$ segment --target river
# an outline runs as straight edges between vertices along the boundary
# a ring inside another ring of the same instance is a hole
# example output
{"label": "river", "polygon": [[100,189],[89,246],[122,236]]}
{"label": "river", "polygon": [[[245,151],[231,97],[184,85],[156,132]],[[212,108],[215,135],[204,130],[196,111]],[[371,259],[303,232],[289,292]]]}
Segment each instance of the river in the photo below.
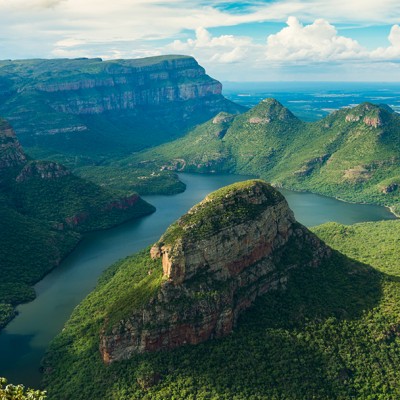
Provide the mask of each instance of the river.
{"label": "river", "polygon": [[[40,362],[49,343],[62,328],[74,308],[95,286],[98,277],[105,268],[117,260],[133,253],[155,242],[170,224],[209,193],[221,187],[248,178],[243,176],[233,175],[207,175],[181,174],[181,180],[187,184],[187,190],[183,193],[172,196],[149,196],[143,197],[156,207],[157,211],[152,215],[128,222],[115,228],[87,235],[76,248],[62,263],[35,286],[37,297],[34,301],[17,307],[19,314],[0,335],[0,374],[15,384],[22,383],[27,386],[39,387],[41,377],[39,370]],[[297,220],[308,227],[330,221],[335,221],[346,224],[395,218],[385,207],[345,203],[334,199],[308,193],[302,193],[282,190],[295,214]]]}

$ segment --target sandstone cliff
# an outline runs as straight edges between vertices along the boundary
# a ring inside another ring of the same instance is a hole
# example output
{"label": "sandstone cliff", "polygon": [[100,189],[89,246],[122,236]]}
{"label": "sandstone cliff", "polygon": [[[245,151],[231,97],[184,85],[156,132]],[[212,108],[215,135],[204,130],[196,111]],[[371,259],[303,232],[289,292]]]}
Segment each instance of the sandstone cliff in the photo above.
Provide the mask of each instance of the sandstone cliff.
{"label": "sandstone cliff", "polygon": [[0,61],[0,79],[7,83],[7,89],[0,94],[0,113],[12,122],[23,145],[49,148],[66,153],[87,154],[118,152],[123,153],[159,143],[183,134],[189,128],[210,118],[221,111],[236,113],[243,111],[243,107],[234,104],[223,97],[221,83],[207,75],[204,70],[193,57],[172,55],[139,59],[103,61],[99,59],[79,59]]}
{"label": "sandstone cliff", "polygon": [[[150,258],[161,259],[163,279],[156,293],[146,302],[132,307],[125,317],[115,323],[107,319],[100,338],[100,352],[105,363],[126,359],[136,353],[174,348],[186,344],[196,344],[212,338],[223,337],[231,332],[243,311],[252,305],[257,297],[271,290],[284,289],[292,268],[317,267],[331,251],[304,227],[297,223],[283,196],[263,181],[253,180],[226,187],[210,195],[172,225],[151,249]],[[289,255],[291,261],[283,263],[281,258]],[[306,261],[296,254],[307,253]],[[149,269],[149,274],[156,273]]]}

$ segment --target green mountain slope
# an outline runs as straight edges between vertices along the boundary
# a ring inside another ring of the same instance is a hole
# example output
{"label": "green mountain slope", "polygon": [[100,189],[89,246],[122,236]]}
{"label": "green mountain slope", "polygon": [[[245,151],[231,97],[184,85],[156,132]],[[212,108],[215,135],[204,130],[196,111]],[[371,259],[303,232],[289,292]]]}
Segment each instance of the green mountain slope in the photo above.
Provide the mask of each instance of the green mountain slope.
{"label": "green mountain slope", "polygon": [[81,239],[81,233],[93,230],[108,228],[132,218],[138,217],[154,211],[154,207],[142,200],[137,194],[111,191],[76,176],[59,164],[52,162],[28,160],[8,123],[4,120],[0,120],[0,270],[2,277],[0,285],[0,329],[14,314],[14,306],[22,302],[30,300],[35,296],[32,286],[63,259]]}
{"label": "green mountain slope", "polygon": [[[292,268],[285,291],[271,291],[259,298],[248,312],[241,317],[238,327],[228,337],[192,346],[185,346],[175,350],[135,355],[129,360],[115,362],[107,366],[102,363],[99,351],[99,333],[109,310],[119,304],[129,308],[128,299],[135,299],[135,305],[142,301],[140,294],[160,285],[159,267],[148,256],[148,250],[119,262],[103,274],[96,289],[77,307],[62,333],[52,343],[45,364],[45,385],[51,399],[111,399],[304,399],[360,399],[373,398],[392,399],[400,396],[398,364],[400,360],[399,318],[400,290],[400,260],[392,254],[398,254],[400,239],[399,220],[389,222],[362,224],[350,227],[330,223],[314,229],[318,235],[354,260],[335,251],[320,267],[302,269]],[[298,262],[307,263],[310,248],[293,246],[281,260],[282,265],[288,266]],[[374,233],[375,229],[385,231],[385,243]],[[363,252],[368,242],[368,253]],[[171,308],[178,306],[171,301]],[[154,273],[148,275],[149,267]]]}
{"label": "green mountain slope", "polygon": [[351,201],[374,203],[392,207],[395,212],[400,213],[400,116],[387,107],[365,103],[351,109],[343,109],[335,112],[320,121],[309,123],[305,123],[299,120],[275,100],[267,99],[246,113],[236,116],[220,115],[200,126],[183,138],[128,158],[119,164],[126,168],[138,161],[153,163],[154,168],[198,172],[230,172],[256,175],[277,185],[297,190],[306,190]]}
{"label": "green mountain slope", "polygon": [[179,137],[196,124],[204,122],[220,111],[239,112],[245,109],[225,99],[221,94],[222,84],[206,75],[205,71],[192,57],[177,55],[168,55],[140,59],[103,61],[99,59],[60,59],[8,60],[0,61],[0,114],[11,121],[21,142],[37,159],[58,154],[66,162],[71,157],[71,162],[99,162],[106,158],[132,152]]}

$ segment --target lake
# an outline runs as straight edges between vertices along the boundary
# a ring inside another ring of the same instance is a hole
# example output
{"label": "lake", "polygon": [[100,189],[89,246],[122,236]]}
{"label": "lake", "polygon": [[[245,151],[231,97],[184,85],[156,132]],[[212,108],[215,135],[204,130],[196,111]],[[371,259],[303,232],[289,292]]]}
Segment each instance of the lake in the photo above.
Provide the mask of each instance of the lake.
{"label": "lake", "polygon": [[[87,235],[70,255],[54,270],[35,286],[37,297],[34,301],[18,307],[19,314],[0,335],[0,374],[15,384],[22,383],[26,386],[39,387],[41,377],[39,370],[40,362],[49,343],[62,328],[74,308],[95,286],[98,277],[105,268],[119,259],[127,256],[155,242],[171,223],[211,192],[223,186],[249,178],[244,176],[234,175],[208,175],[180,174],[181,180],[187,184],[187,190],[183,193],[172,196],[149,196],[143,197],[158,209],[154,214],[124,224],[112,229]],[[295,214],[297,220],[308,227],[330,221],[335,221],[346,224],[395,218],[385,207],[345,203],[331,198],[308,193],[302,193],[282,190]]]}

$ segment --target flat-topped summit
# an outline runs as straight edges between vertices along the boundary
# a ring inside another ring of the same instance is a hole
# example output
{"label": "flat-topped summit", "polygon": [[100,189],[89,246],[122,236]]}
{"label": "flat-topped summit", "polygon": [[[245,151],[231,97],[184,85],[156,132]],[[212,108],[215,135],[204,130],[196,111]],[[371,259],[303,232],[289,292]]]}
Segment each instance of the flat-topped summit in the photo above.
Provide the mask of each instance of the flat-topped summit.
{"label": "flat-topped summit", "polygon": [[172,137],[181,136],[190,128],[209,119],[222,111],[235,114],[246,109],[222,97],[222,83],[209,76],[193,57],[180,55],[166,55],[135,59],[103,60],[99,58],[14,60],[0,61],[0,79],[5,86],[0,94],[0,114],[13,122],[14,128],[23,146],[41,148],[51,152],[96,157],[111,153],[124,154],[167,141]]}
{"label": "flat-topped summit", "polygon": [[[133,354],[177,347],[186,344],[196,344],[212,338],[222,337],[230,333],[237,322],[239,315],[252,304],[257,297],[271,290],[284,289],[291,269],[310,266],[318,266],[323,258],[331,251],[305,228],[297,223],[284,197],[270,185],[260,180],[251,180],[223,188],[209,195],[171,226],[154,246],[143,263],[149,265],[148,277],[134,286],[131,294],[122,294],[120,299],[109,310],[100,338],[100,352],[105,363],[130,358]],[[306,251],[308,255],[307,261],[298,265],[294,262],[289,265],[281,265],[282,255],[298,251]],[[147,298],[137,299],[142,287],[146,287]]]}
{"label": "flat-topped summit", "polygon": [[[254,233],[252,228],[266,232],[272,228],[259,223],[267,219],[279,219],[281,229],[274,229],[273,234],[286,236],[289,227],[294,218],[283,196],[269,185],[260,180],[251,180],[234,184],[219,190],[209,195],[176,222],[170,226],[162,237],[151,249],[151,257],[163,257],[164,275],[174,283],[180,283],[190,278],[205,266],[223,275],[229,274],[228,270],[236,265],[254,262],[254,252],[256,248],[265,246],[264,241],[246,244],[246,252],[238,243],[242,240],[249,241],[249,234]],[[226,240],[222,243],[215,239],[222,235]],[[193,252],[198,256],[193,258]]]}

